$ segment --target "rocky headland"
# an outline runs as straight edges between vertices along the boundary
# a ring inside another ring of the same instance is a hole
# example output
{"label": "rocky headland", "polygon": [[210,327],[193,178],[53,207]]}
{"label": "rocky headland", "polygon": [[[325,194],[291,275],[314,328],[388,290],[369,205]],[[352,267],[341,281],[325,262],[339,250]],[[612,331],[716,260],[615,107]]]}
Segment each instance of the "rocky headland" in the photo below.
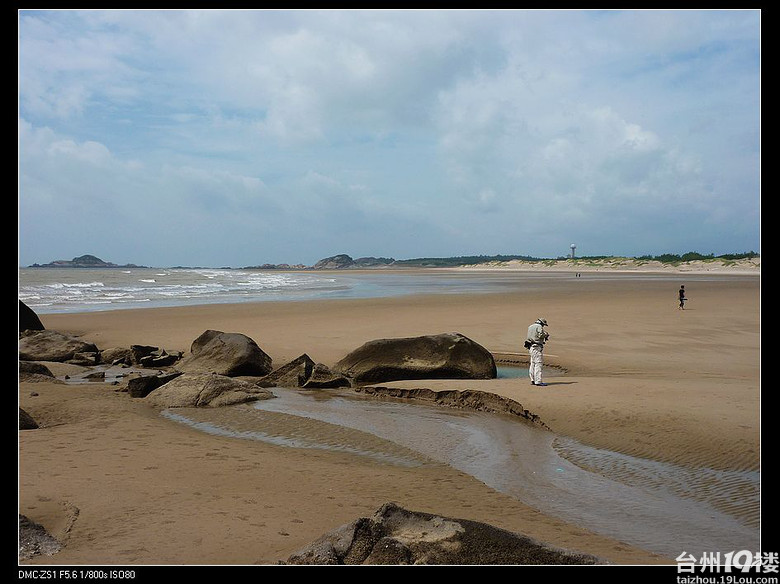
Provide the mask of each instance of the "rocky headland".
{"label": "rocky headland", "polygon": [[86,254],[81,256],[76,257],[71,260],[57,260],[44,264],[40,264],[36,263],[28,266],[32,268],[141,268],[148,267],[134,264],[127,264],[121,265],[105,261],[93,255]]}

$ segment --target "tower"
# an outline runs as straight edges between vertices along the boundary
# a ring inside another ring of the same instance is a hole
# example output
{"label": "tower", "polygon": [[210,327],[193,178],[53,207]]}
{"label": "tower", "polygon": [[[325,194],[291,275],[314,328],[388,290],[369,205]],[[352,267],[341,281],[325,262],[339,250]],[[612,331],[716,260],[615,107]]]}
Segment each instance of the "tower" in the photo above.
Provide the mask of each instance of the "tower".
{"label": "tower", "polygon": [[576,246],[575,244],[571,244],[570,246],[571,250],[570,258],[573,259],[575,258],[575,254]]}

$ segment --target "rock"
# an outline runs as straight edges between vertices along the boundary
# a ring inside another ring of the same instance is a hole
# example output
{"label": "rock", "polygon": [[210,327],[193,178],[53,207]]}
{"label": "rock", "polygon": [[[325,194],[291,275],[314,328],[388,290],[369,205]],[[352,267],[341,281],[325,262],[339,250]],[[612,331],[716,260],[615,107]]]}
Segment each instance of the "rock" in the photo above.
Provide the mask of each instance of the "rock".
{"label": "rock", "polygon": [[184,357],[176,368],[187,373],[213,373],[229,377],[244,376],[265,376],[272,371],[272,359],[260,349],[254,340],[240,333],[225,333],[220,331],[208,330],[193,341],[190,354]]}
{"label": "rock", "polygon": [[182,352],[178,351],[166,351],[155,346],[143,345],[131,345],[129,349],[112,349],[108,355],[103,355],[107,363],[110,357],[112,365],[120,363],[131,366],[136,365],[149,368],[155,368],[166,367],[172,365],[182,357]]}
{"label": "rock", "polygon": [[39,426],[35,420],[24,410],[20,406],[19,411],[19,430],[37,429]]}
{"label": "rock", "polygon": [[537,415],[531,412],[518,402],[491,392],[487,392],[476,390],[435,390],[427,388],[405,388],[365,385],[353,388],[356,392],[368,395],[389,397],[428,402],[439,406],[517,416],[525,419],[546,429],[550,429]]}
{"label": "rock", "polygon": [[310,378],[315,366],[314,362],[307,354],[303,354],[292,361],[276,369],[258,381],[256,384],[262,387],[301,387]]}
{"label": "rock", "polygon": [[158,408],[189,407],[216,407],[249,402],[274,397],[271,392],[247,381],[216,374],[185,373],[168,382],[149,393],[145,399]]}
{"label": "rock", "polygon": [[37,330],[35,331],[45,330],[45,328],[41,322],[37,314],[23,302],[19,299],[19,331],[20,333],[26,330]]}
{"label": "rock", "polygon": [[344,387],[349,387],[351,384],[349,380],[342,375],[333,372],[325,364],[318,363],[314,367],[309,378],[301,386],[307,389],[322,389]]}
{"label": "rock", "polygon": [[112,365],[117,365],[132,366],[134,363],[134,357],[131,349],[122,347],[116,347],[114,348],[105,349],[101,351],[101,362]]}
{"label": "rock", "polygon": [[156,351],[151,354],[146,356],[141,359],[139,364],[144,367],[154,368],[167,367],[172,365],[178,361],[182,357],[182,353],[178,352],[168,352],[164,350]]}
{"label": "rock", "polygon": [[350,381],[343,376],[333,372],[325,365],[320,363],[315,364],[308,355],[304,354],[259,380],[257,384],[262,387],[299,387],[309,389],[324,388],[350,387]]}
{"label": "rock", "polygon": [[198,337],[192,342],[190,351],[194,354],[198,352],[215,338],[225,333],[221,331],[215,330],[210,329],[205,331]]}
{"label": "rock", "polygon": [[67,360],[68,363],[87,367],[97,365],[100,361],[100,353],[96,351],[97,352],[79,352],[74,354],[72,358]]}
{"label": "rock", "polygon": [[386,503],[370,518],[360,518],[327,534],[288,558],[287,563],[312,565],[369,564],[390,565],[407,564],[466,565],[526,565],[595,564],[604,563],[596,557],[553,547],[524,535],[511,532],[486,524],[469,520],[448,518],[428,513],[408,511],[393,503]]}
{"label": "rock", "polygon": [[40,380],[53,381],[55,377],[48,367],[39,362],[23,361],[19,361],[19,381],[38,381]]}
{"label": "rock", "polygon": [[55,331],[43,330],[41,331],[27,331],[21,334],[19,342],[19,359],[30,361],[44,361],[65,362],[73,358],[78,353],[98,353],[97,348],[94,344],[82,341],[76,337],[71,336]]}
{"label": "rock", "polygon": [[132,360],[133,364],[140,364],[145,357],[149,356],[158,351],[158,347],[153,346],[141,345],[131,345],[130,350],[132,354]]}
{"label": "rock", "polygon": [[181,372],[173,372],[159,375],[143,375],[138,377],[132,378],[128,380],[128,394],[134,398],[143,398],[156,389],[179,376]]}
{"label": "rock", "polygon": [[59,542],[46,531],[44,527],[32,521],[23,515],[19,514],[18,555],[18,560],[28,560],[39,555],[45,555],[50,556],[55,554],[61,550],[62,546]]}
{"label": "rock", "polygon": [[334,370],[351,379],[356,383],[370,383],[409,379],[445,379],[449,378],[468,379],[490,379],[496,377],[496,366],[492,354],[483,347],[470,339],[458,333],[446,333],[444,334],[395,339],[382,339],[368,342],[346,356],[334,366]]}

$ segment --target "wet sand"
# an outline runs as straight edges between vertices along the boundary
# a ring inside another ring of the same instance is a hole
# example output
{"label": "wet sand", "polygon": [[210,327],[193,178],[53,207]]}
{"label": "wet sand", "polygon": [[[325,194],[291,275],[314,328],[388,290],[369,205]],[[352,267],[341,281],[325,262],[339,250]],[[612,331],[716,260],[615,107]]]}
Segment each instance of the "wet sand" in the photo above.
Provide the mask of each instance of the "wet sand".
{"label": "wet sand", "polygon": [[[208,328],[248,334],[280,365],[304,353],[329,366],[362,343],[371,339],[459,331],[506,359],[523,363],[521,341],[528,324],[542,315],[550,322],[546,363],[566,372],[548,379],[548,387],[533,387],[523,378],[480,381],[395,382],[389,386],[490,391],[512,399],[539,416],[553,432],[596,448],[685,466],[744,471],[758,470],[760,443],[760,279],[755,276],[704,277],[686,274],[683,280],[621,278],[556,280],[555,289],[477,295],[413,296],[403,298],[224,305],[40,316],[47,328],[78,334],[104,348],[144,344],[187,351],[192,340]],[[46,527],[67,544],[55,557],[36,557],[29,564],[273,564],[335,527],[371,513],[388,500],[410,509],[481,521],[621,564],[674,563],[674,558],[660,556],[553,518],[442,463],[408,467],[350,453],[296,448],[209,434],[165,418],[145,404],[107,386],[20,383],[19,402],[44,428],[20,433],[20,512]],[[677,310],[676,289],[684,282],[690,299],[685,311]]]}

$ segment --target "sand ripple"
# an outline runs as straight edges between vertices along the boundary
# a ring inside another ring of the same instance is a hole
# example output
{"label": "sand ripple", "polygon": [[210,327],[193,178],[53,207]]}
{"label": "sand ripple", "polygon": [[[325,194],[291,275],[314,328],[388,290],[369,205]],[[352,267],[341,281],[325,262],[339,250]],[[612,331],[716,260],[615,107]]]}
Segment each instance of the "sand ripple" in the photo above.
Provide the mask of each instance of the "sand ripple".
{"label": "sand ripple", "polygon": [[187,424],[209,433],[264,442],[290,447],[325,450],[353,454],[370,458],[383,463],[414,467],[433,463],[429,459],[414,451],[371,434],[343,426],[300,416],[241,407],[228,408],[178,408],[174,410],[167,410],[162,414],[170,419]]}

